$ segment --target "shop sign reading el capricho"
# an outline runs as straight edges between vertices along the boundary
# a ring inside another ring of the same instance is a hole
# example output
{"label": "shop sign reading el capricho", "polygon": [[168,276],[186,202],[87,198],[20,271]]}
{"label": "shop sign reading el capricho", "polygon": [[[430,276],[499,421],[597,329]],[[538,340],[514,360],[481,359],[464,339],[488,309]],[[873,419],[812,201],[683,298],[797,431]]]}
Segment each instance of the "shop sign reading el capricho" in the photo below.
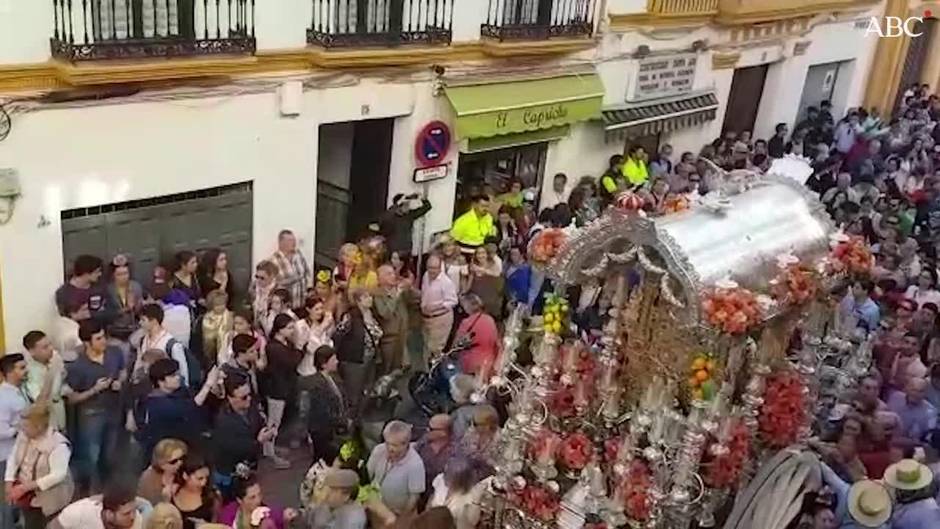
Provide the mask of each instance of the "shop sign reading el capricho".
{"label": "shop sign reading el capricho", "polygon": [[541,129],[555,126],[567,123],[568,111],[567,107],[563,104],[555,104],[544,107],[539,107],[521,110],[498,112],[495,117],[495,124],[497,129],[505,129],[508,127],[513,127],[513,121],[520,120],[525,129]]}

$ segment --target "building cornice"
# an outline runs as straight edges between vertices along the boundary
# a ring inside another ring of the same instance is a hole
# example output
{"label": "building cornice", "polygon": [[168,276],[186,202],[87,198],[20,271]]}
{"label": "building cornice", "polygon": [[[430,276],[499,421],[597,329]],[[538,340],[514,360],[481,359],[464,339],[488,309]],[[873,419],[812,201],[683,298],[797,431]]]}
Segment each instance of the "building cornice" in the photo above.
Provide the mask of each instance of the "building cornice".
{"label": "building cornice", "polygon": [[879,0],[833,0],[818,3],[789,0],[762,1],[759,9],[732,11],[727,7],[697,12],[653,12],[648,7],[647,12],[626,14],[609,14],[609,27],[612,32],[624,32],[633,31],[639,28],[674,28],[697,27],[708,25],[720,28],[738,27],[812,16],[827,13],[856,13],[864,11],[879,3]]}
{"label": "building cornice", "polygon": [[235,78],[259,75],[303,73],[319,69],[361,69],[416,66],[519,57],[531,57],[569,54],[587,50],[597,46],[598,38],[577,38],[522,42],[502,42],[486,40],[438,47],[406,47],[390,49],[357,49],[329,50],[313,46],[301,49],[269,51],[259,51],[255,56],[243,56],[123,61],[104,61],[73,63],[52,60],[42,63],[0,66],[0,93],[29,92],[115,84],[186,81],[205,78]]}

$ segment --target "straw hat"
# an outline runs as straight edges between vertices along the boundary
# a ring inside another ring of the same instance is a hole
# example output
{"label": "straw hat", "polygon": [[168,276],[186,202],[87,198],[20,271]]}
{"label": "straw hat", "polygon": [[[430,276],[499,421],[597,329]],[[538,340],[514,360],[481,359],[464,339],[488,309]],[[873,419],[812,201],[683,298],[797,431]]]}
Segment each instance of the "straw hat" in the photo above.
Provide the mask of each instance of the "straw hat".
{"label": "straw hat", "polygon": [[889,486],[895,489],[912,491],[921,489],[928,486],[932,483],[933,477],[931,470],[927,466],[912,459],[905,459],[897,463],[890,465],[885,472],[884,477],[884,482]]}
{"label": "straw hat", "polygon": [[891,499],[887,490],[881,483],[871,480],[864,480],[853,483],[848,494],[848,510],[851,517],[859,526],[871,528],[878,528],[888,521],[891,515],[892,507]]}

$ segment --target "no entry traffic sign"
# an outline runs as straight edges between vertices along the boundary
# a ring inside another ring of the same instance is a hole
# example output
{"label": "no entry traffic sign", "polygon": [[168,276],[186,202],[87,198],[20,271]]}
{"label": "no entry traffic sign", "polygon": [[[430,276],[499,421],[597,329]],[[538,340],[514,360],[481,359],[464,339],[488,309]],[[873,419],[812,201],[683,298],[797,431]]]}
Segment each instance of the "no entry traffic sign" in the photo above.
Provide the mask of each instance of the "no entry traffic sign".
{"label": "no entry traffic sign", "polygon": [[440,121],[434,121],[427,124],[421,131],[416,140],[416,157],[422,166],[426,166],[438,164],[445,158],[450,148],[451,142],[451,133],[449,127],[444,123]]}

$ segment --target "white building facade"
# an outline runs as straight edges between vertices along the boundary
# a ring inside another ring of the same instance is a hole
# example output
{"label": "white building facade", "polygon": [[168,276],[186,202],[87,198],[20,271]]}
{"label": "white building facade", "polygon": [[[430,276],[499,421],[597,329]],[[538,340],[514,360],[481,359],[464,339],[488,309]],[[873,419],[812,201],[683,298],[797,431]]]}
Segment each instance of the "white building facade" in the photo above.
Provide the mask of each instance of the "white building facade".
{"label": "white building facade", "polygon": [[[677,152],[696,151],[722,131],[738,71],[755,66],[765,70],[752,124],[756,137],[767,137],[776,122],[796,123],[802,103],[827,92],[837,112],[859,104],[875,44],[857,24],[882,4],[810,2],[781,20],[767,1],[759,2],[757,13],[721,9],[724,2],[692,0],[665,7],[655,0],[533,1],[527,10],[503,0],[405,2],[422,13],[402,11],[402,0],[387,0],[380,12],[356,13],[357,0],[235,0],[245,9],[228,14],[226,1],[179,2],[174,10],[138,11],[138,3],[91,0],[89,13],[67,12],[67,2],[0,2],[0,104],[10,119],[7,132],[0,119],[0,169],[19,189],[11,219],[0,227],[0,337],[7,350],[16,349],[24,332],[49,326],[57,314],[51,298],[75,256],[88,252],[108,261],[116,252],[130,255],[138,282],[149,284],[153,269],[177,251],[221,247],[231,254],[237,279],[248,282],[254,264],[273,253],[280,229],[294,230],[309,261],[329,266],[340,242],[358,236],[398,193],[428,196],[434,208],[417,229],[415,250],[426,250],[433,235],[448,229],[460,203],[475,187],[519,179],[537,192],[548,190],[555,173],[597,177],[630,142],[671,143]],[[426,159],[423,138],[436,121],[450,129],[451,146]],[[126,45],[129,35],[153,41],[147,50]],[[422,183],[414,181],[424,173],[438,179]]]}

